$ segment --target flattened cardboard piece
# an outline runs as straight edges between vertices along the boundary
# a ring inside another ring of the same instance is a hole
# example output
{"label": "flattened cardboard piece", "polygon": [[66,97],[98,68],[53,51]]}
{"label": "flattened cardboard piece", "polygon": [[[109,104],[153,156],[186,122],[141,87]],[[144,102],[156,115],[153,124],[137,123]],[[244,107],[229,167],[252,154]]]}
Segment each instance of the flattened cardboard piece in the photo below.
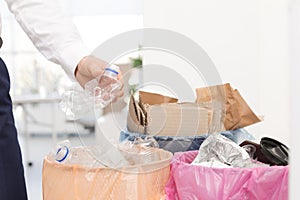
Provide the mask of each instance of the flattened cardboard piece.
{"label": "flattened cardboard piece", "polygon": [[[226,111],[225,118],[221,120],[224,121],[224,126],[226,130],[232,130],[250,125],[261,121],[254,113],[241,96],[237,90],[233,90],[229,83],[225,84],[202,88],[197,88],[196,90],[197,98],[196,102],[201,104],[207,102],[211,108],[215,102],[219,102],[220,108],[224,107]],[[217,119],[213,119],[212,123],[216,123]],[[213,102],[209,104],[208,102]]]}
{"label": "flattened cardboard piece", "polygon": [[169,104],[163,104],[150,106],[148,112],[148,120],[147,133],[151,135],[172,136],[191,136],[196,135],[207,134],[209,130],[208,124],[208,110],[194,103],[171,103]]}
{"label": "flattened cardboard piece", "polygon": [[[204,108],[200,105],[195,103],[174,103],[179,100],[170,97],[166,97],[162,95],[143,92],[139,92],[141,93],[139,99],[141,101],[137,101],[131,96],[129,107],[129,111],[127,119],[127,129],[132,132],[155,135],[174,136],[176,135],[181,136],[206,134],[209,130],[209,113],[208,109]],[[145,101],[152,104],[148,104],[143,101]],[[157,97],[159,99],[154,99]]]}
{"label": "flattened cardboard piece", "polygon": [[158,94],[147,92],[139,91],[139,99],[143,104],[147,104],[152,105],[166,103],[177,103],[178,101],[178,99],[166,96],[165,96]]}

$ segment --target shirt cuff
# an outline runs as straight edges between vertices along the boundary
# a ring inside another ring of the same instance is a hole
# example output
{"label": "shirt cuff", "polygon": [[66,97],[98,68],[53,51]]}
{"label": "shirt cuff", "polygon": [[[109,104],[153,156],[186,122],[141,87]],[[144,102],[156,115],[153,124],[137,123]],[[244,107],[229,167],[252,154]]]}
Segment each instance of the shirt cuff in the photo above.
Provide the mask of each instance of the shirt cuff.
{"label": "shirt cuff", "polygon": [[66,47],[64,49],[59,55],[60,57],[59,62],[64,70],[68,76],[72,81],[76,81],[75,75],[75,71],[77,66],[82,58],[91,54],[91,53],[87,48],[86,46],[81,43],[79,44],[73,44]]}

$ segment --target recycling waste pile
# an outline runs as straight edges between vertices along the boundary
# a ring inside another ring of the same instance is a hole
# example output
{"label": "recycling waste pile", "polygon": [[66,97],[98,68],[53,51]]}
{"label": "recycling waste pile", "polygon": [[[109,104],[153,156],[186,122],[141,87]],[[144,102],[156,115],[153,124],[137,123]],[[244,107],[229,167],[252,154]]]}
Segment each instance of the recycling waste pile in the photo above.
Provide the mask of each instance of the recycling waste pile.
{"label": "recycling waste pile", "polygon": [[[158,94],[140,91],[131,96],[128,109],[127,126],[120,132],[120,143],[112,145],[113,149],[106,150],[101,145],[72,147],[69,141],[62,141],[45,157],[43,171],[43,200],[50,200],[57,199],[72,200],[76,199],[83,200],[93,199],[102,200],[184,200],[188,199],[197,200],[209,200],[246,199],[255,200],[268,199],[284,200],[288,199],[289,147],[272,138],[266,137],[260,138],[259,144],[250,133],[246,131],[245,127],[262,121],[250,108],[237,90],[233,89],[229,84],[225,84],[196,89],[197,99],[193,102],[180,103],[178,99]],[[116,158],[110,163],[106,163],[103,155]],[[68,104],[68,112],[72,110],[72,105]],[[98,90],[93,90],[97,92],[97,97],[101,97]]]}

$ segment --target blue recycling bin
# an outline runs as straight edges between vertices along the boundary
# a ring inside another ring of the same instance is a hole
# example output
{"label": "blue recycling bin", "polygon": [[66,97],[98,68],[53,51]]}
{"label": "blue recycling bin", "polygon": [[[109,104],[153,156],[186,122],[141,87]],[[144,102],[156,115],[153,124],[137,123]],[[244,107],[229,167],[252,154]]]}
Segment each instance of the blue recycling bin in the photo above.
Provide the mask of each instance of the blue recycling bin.
{"label": "blue recycling bin", "polygon": [[[153,136],[154,138],[158,143],[160,148],[169,151],[173,153],[178,152],[190,151],[194,150],[198,150],[203,142],[209,135],[210,134],[203,134],[205,135],[195,136]],[[222,135],[230,139],[238,144],[239,144],[246,140],[254,140],[254,138],[249,132],[242,128],[240,129],[233,130],[231,131],[227,131],[221,132]],[[127,131],[123,130],[120,134],[120,142],[126,141],[126,140],[130,141],[134,141],[136,137],[140,137],[144,139],[147,135],[138,133],[134,133]]]}

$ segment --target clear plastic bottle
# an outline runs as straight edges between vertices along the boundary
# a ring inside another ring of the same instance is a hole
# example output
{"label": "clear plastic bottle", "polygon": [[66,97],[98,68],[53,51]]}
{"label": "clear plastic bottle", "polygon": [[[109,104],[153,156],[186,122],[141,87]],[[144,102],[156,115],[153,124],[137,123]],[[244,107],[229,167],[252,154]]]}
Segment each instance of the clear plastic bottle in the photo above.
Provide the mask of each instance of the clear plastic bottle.
{"label": "clear plastic bottle", "polygon": [[77,119],[82,117],[89,113],[90,113],[96,109],[101,109],[105,107],[111,103],[115,98],[115,91],[118,90],[121,85],[120,82],[120,76],[121,76],[119,67],[115,65],[111,65],[107,67],[102,75],[86,83],[85,88],[84,86],[84,91],[76,90],[70,91],[66,91],[62,96],[62,100],[60,104],[61,109],[64,111],[69,118]]}
{"label": "clear plastic bottle", "polygon": [[87,155],[86,150],[84,147],[71,148],[71,144],[69,140],[63,140],[65,141],[58,142],[54,150],[52,151],[54,159],[56,162],[64,164],[79,164],[88,166],[88,164],[92,164],[94,160],[88,157],[88,153]]}
{"label": "clear plastic bottle", "polygon": [[55,147],[52,151],[51,156],[52,160],[62,164],[75,165],[79,165],[87,167],[101,167],[106,166],[115,167],[119,167],[128,165],[128,163],[123,156],[119,150],[113,146],[111,146],[104,151],[102,146],[97,145],[93,146],[80,146],[71,148],[71,144],[69,140],[65,140],[57,143]]}

